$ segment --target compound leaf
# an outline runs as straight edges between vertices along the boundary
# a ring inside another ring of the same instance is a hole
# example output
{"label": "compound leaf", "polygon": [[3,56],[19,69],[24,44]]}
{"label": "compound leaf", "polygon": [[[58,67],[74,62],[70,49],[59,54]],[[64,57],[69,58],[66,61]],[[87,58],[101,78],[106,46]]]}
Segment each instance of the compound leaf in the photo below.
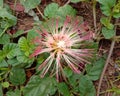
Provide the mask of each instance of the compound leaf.
{"label": "compound leaf", "polygon": [[86,76],[82,76],[80,79],[79,84],[79,88],[80,96],[95,96],[96,92],[95,93],[95,88],[91,80]]}
{"label": "compound leaf", "polygon": [[29,9],[34,9],[35,8],[40,4],[41,0],[20,0],[20,3],[24,6],[27,11],[31,10]]}
{"label": "compound leaf", "polygon": [[17,68],[13,68],[9,77],[10,82],[14,85],[19,85],[24,84],[25,80],[26,82],[26,77],[25,70],[23,69]]}
{"label": "compound leaf", "polygon": [[44,78],[42,79],[38,76],[33,76],[28,83],[24,89],[24,95],[27,96],[48,96],[46,95],[53,93],[51,94],[55,93],[56,90],[55,85],[55,80],[52,78]]}

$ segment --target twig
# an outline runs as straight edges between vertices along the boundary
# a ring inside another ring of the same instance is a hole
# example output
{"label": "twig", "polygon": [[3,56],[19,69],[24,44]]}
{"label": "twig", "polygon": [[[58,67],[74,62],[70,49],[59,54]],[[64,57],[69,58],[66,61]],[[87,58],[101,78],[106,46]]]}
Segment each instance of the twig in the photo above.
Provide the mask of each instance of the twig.
{"label": "twig", "polygon": [[71,1],[72,0],[68,0],[64,5],[64,6],[68,5]]}
{"label": "twig", "polygon": [[115,41],[113,39],[110,49],[106,62],[103,70],[100,78],[97,92],[97,96],[99,96],[101,86],[104,75],[106,70],[109,63],[110,58],[112,54],[115,43]]}
{"label": "twig", "polygon": [[115,26],[120,26],[120,23],[116,23]]}
{"label": "twig", "polygon": [[93,20],[94,18],[93,22],[94,20],[94,25],[95,33],[97,33],[97,29],[96,18],[96,0],[93,0]]}
{"label": "twig", "polygon": [[40,14],[42,18],[46,19],[42,12],[41,11],[38,6],[36,8],[39,13]]}
{"label": "twig", "polygon": [[[99,96],[100,92],[100,90],[103,78],[106,70],[109,63],[109,61],[111,57],[114,47],[115,43],[115,40],[113,40],[111,44],[109,52],[105,65],[101,74],[101,77],[100,78],[98,87],[97,92],[97,96]],[[118,21],[118,20],[117,18],[115,23],[119,22]],[[115,32],[116,30],[117,26],[116,28],[115,26]],[[116,35],[116,32],[115,33]]]}
{"label": "twig", "polygon": [[35,70],[37,68],[35,67],[25,70],[28,71]]}

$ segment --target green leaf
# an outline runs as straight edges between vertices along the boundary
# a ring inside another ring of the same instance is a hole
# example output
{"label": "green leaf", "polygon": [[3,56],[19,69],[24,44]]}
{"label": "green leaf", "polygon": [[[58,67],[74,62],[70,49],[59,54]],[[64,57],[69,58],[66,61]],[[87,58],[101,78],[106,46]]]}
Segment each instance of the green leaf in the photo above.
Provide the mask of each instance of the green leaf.
{"label": "green leaf", "polygon": [[0,86],[0,96],[3,96],[2,87],[1,83]]}
{"label": "green leaf", "polygon": [[105,5],[113,6],[114,3],[115,5],[116,0],[111,0],[111,2],[108,1],[110,0],[97,0],[100,4]]}
{"label": "green leaf", "polygon": [[0,61],[0,67],[8,67],[8,63],[4,60]]}
{"label": "green leaf", "polygon": [[16,49],[12,49],[7,55],[7,58],[10,59],[15,57],[16,55],[17,57],[18,52],[17,54],[18,50],[21,50],[18,48],[14,48]]}
{"label": "green leaf", "polygon": [[17,18],[9,13],[7,11],[5,8],[1,8],[3,9],[0,9],[0,17],[6,21],[6,23],[10,24],[6,26],[12,27],[10,26],[16,25],[17,22]]}
{"label": "green leaf", "polygon": [[6,55],[1,49],[0,51],[0,62],[3,61],[6,56]]}
{"label": "green leaf", "polygon": [[18,57],[17,55],[17,60],[21,63],[27,63],[29,59],[27,59],[29,58],[24,55],[19,55]]}
{"label": "green leaf", "polygon": [[21,96],[21,94],[20,90],[16,90],[14,91],[8,91],[6,95],[7,96]]}
{"label": "green leaf", "polygon": [[9,25],[9,21],[8,23],[7,20],[2,19],[1,22],[1,28],[3,28],[3,29],[7,27]]}
{"label": "green leaf", "polygon": [[55,93],[56,90],[55,85],[56,83],[54,79],[52,78],[44,78],[42,79],[38,76],[33,76],[28,83],[24,89],[23,92],[25,96],[48,96],[46,95],[53,93],[51,94]]}
{"label": "green leaf", "polygon": [[10,84],[8,83],[10,82],[3,82],[2,85],[4,88],[8,88]]}
{"label": "green leaf", "polygon": [[114,88],[112,88],[117,95],[120,95],[120,88],[116,87]]}
{"label": "green leaf", "polygon": [[79,88],[80,96],[95,96],[96,92],[95,93],[95,88],[91,80],[85,76],[82,76],[80,79],[79,84]]}
{"label": "green leaf", "polygon": [[66,18],[66,16],[75,16],[77,12],[75,9],[74,9],[69,5],[64,5],[66,6],[59,7],[58,11],[57,12],[57,16],[61,18],[62,16],[62,18]]}
{"label": "green leaf", "polygon": [[70,96],[70,94],[68,86],[64,83],[59,83],[57,84],[58,90],[63,96]]}
{"label": "green leaf", "polygon": [[81,1],[85,1],[83,0],[71,0],[72,3],[77,3]]}
{"label": "green leaf", "polygon": [[112,14],[112,6],[113,8],[116,3],[116,0],[111,0],[111,2],[108,0],[98,0],[98,1],[101,5],[101,9],[104,15],[109,16]]}
{"label": "green leaf", "polygon": [[18,49],[18,45],[14,43],[10,43],[3,46],[3,51],[7,58],[12,58],[16,56],[17,54],[17,52],[16,52]]}
{"label": "green leaf", "polygon": [[64,75],[69,78],[69,77],[73,75],[73,72],[70,68],[66,67],[64,69]]}
{"label": "green leaf", "polygon": [[32,39],[36,39],[34,38],[39,36],[39,33],[38,33],[33,29],[29,31],[27,35],[27,40],[30,42],[34,40]]}
{"label": "green leaf", "polygon": [[23,34],[24,34],[24,30],[19,30],[14,34],[13,35],[14,39],[15,38]]}
{"label": "green leaf", "polygon": [[83,75],[79,74],[75,74],[75,73],[67,79],[69,80],[71,86],[74,88],[76,88],[76,87],[78,84],[78,82],[77,82],[81,77]]}
{"label": "green leaf", "polygon": [[116,4],[113,9],[113,17],[115,18],[119,18],[120,16],[120,0],[118,0]]}
{"label": "green leaf", "polygon": [[86,77],[87,75],[90,80],[94,80],[94,81],[99,79],[100,76],[103,69],[105,63],[105,59],[103,58],[101,58],[97,60],[96,61],[94,64],[90,64],[86,65],[86,70],[87,74]]}
{"label": "green leaf", "polygon": [[55,17],[58,10],[59,5],[56,3],[52,3],[48,5],[47,6],[44,11],[44,15],[49,18],[51,18]]}
{"label": "green leaf", "polygon": [[37,57],[37,61],[38,67],[45,59],[45,58],[44,54],[41,54],[41,55]]}
{"label": "green leaf", "polygon": [[111,23],[110,22],[108,18],[104,17],[100,19],[100,21],[103,25],[109,29],[113,29],[114,27],[115,26]]}
{"label": "green leaf", "polygon": [[0,38],[0,44],[6,44],[10,42],[10,36],[7,34],[3,34]]}
{"label": "green leaf", "polygon": [[21,64],[22,63],[18,61],[17,58],[11,58],[13,59],[8,59],[7,62],[8,64],[13,66],[14,67]]}
{"label": "green leaf", "polygon": [[3,8],[3,0],[0,0],[0,9]]}
{"label": "green leaf", "polygon": [[[8,43],[8,44],[6,44],[3,46],[3,50],[0,50],[0,63],[2,63],[4,65],[6,64],[4,61],[4,60],[7,57],[8,59],[15,57],[17,54],[16,50],[18,50],[18,47],[17,44],[14,43]],[[5,63],[5,64],[4,64]]]}
{"label": "green leaf", "polygon": [[[17,55],[17,59],[19,62],[24,64],[24,66],[24,67],[27,66],[25,67],[30,67],[34,60],[34,58],[30,58],[30,57],[25,55],[24,52],[19,52],[18,57]],[[25,64],[23,63],[26,63],[27,64]]]}
{"label": "green leaf", "polygon": [[102,34],[104,35],[105,39],[109,39],[113,37],[115,34],[115,30],[109,29],[108,29],[105,27],[103,27],[102,30]]}
{"label": "green leaf", "polygon": [[13,68],[9,76],[9,79],[12,84],[16,86],[17,85],[25,84],[23,83],[26,81],[26,77],[25,70],[23,69],[17,68]]}
{"label": "green leaf", "polygon": [[34,9],[35,8],[40,4],[41,0],[20,0],[20,3],[24,6],[27,11],[31,10],[29,9]]}
{"label": "green leaf", "polygon": [[18,45],[15,43],[10,43],[3,46],[3,51],[10,51],[10,50],[18,48]]}
{"label": "green leaf", "polygon": [[60,18],[64,20],[65,19],[67,15],[74,16],[76,15],[76,10],[74,9],[69,5],[67,5],[59,7],[60,6],[56,3],[52,3],[50,4],[45,8],[44,13],[46,17],[51,18]]}
{"label": "green leaf", "polygon": [[120,12],[114,12],[113,15],[114,18],[120,18]]}
{"label": "green leaf", "polygon": [[30,47],[28,42],[26,38],[25,37],[21,37],[18,42],[18,44],[21,50],[24,51],[26,56],[29,56],[30,52]]}

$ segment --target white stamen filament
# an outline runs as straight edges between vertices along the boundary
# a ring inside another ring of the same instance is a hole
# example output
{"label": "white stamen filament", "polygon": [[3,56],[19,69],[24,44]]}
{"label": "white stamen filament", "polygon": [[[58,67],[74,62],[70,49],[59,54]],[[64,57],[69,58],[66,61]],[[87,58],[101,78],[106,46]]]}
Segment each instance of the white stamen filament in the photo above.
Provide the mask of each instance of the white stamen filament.
{"label": "white stamen filament", "polygon": [[65,41],[62,40],[58,42],[57,45],[59,48],[65,48]]}

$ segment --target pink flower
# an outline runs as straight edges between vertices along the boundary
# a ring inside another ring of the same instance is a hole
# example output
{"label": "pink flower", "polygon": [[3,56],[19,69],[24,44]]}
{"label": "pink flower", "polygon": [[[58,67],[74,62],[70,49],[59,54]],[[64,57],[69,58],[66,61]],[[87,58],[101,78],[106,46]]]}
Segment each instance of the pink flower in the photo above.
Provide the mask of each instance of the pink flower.
{"label": "pink flower", "polygon": [[[60,73],[61,74],[63,74],[63,68],[68,66],[69,67],[76,73],[80,73],[80,68],[82,68],[81,64],[91,63],[88,60],[88,58],[92,57],[92,50],[90,49],[85,49],[80,46],[84,45],[85,47],[84,41],[90,41],[92,38],[92,31],[89,30],[89,27],[84,24],[79,24],[79,19],[77,18],[73,20],[69,17],[67,17],[63,25],[60,28],[59,25],[58,20],[54,20],[48,27],[48,29],[41,27],[41,31],[40,32],[36,31],[41,35],[41,37],[37,37],[34,42],[36,42],[38,46],[36,48],[34,52],[31,56],[32,57],[36,56],[40,54],[42,54],[46,52],[50,54],[44,62],[40,65],[38,69],[41,70],[42,70],[41,77],[44,77],[48,70],[52,69],[51,74],[56,74],[57,80],[59,80]],[[55,23],[55,27],[54,25]]]}

